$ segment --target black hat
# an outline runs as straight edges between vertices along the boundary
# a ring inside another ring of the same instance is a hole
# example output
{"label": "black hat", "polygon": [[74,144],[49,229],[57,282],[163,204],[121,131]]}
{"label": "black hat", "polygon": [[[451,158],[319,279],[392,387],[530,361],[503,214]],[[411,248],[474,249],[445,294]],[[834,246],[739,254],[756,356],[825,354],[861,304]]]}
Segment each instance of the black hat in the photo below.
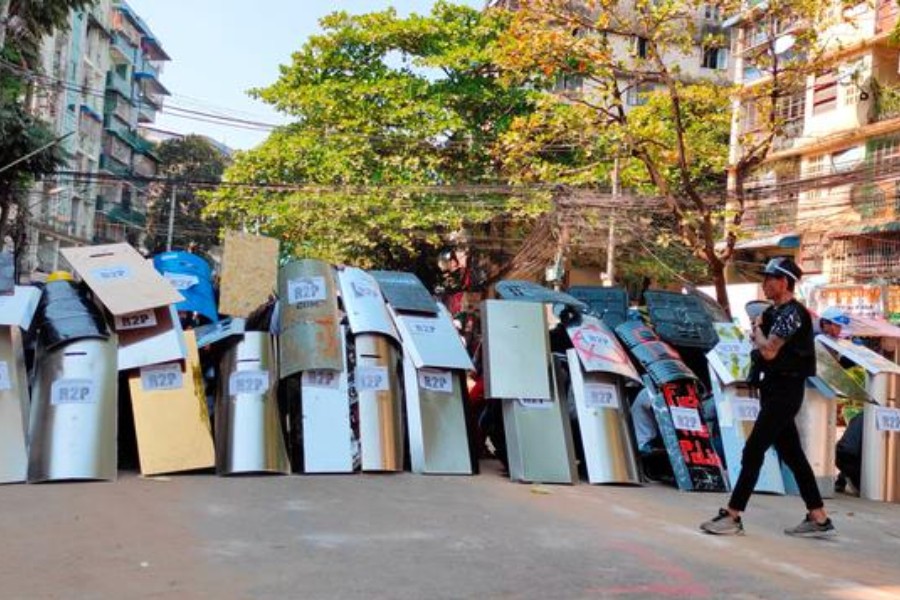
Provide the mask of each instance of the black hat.
{"label": "black hat", "polygon": [[789,278],[796,282],[802,277],[802,270],[788,257],[778,257],[770,260],[759,273],[765,276]]}

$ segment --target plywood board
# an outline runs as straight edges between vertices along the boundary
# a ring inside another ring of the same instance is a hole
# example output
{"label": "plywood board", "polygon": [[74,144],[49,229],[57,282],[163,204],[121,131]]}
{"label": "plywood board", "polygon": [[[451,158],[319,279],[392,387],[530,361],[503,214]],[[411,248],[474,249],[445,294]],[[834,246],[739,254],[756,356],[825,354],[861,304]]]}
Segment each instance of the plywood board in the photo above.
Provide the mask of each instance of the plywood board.
{"label": "plywood board", "polygon": [[[193,332],[189,331],[184,334],[188,352],[186,360],[143,368],[133,373],[129,378],[136,433],[142,474],[147,475],[185,471],[213,467],[215,463],[213,441],[200,366],[199,354]],[[174,386],[180,378],[180,386]]]}
{"label": "plywood board", "polygon": [[277,270],[279,251],[279,243],[277,239],[237,232],[229,232],[225,234],[222,272],[220,290],[220,313],[233,316],[247,317],[257,308],[268,300],[277,287]]}
{"label": "plywood board", "polygon": [[61,248],[60,252],[78,274],[113,315],[123,315],[180,302],[184,299],[171,284],[156,271],[151,262],[143,258],[133,247],[126,243],[93,246]]}

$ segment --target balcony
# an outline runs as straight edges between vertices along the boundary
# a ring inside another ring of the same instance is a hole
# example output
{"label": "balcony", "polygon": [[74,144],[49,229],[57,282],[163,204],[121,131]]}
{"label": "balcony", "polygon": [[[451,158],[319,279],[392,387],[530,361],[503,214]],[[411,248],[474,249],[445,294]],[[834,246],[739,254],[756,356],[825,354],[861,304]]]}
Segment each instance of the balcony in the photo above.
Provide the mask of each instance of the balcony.
{"label": "balcony", "polygon": [[112,70],[107,73],[106,82],[106,86],[107,90],[113,91],[125,98],[130,100],[132,97],[132,84],[130,80],[122,76],[116,70]]}
{"label": "balcony", "polygon": [[120,33],[116,33],[113,37],[113,41],[110,45],[111,55],[114,63],[121,64],[134,64],[138,55],[138,48],[130,43],[129,39]]}
{"label": "balcony", "polygon": [[140,100],[138,107],[138,123],[152,123],[156,120],[157,109],[153,104],[143,101],[143,96]]}
{"label": "balcony", "polygon": [[117,160],[106,154],[101,154],[100,159],[100,169],[121,177],[130,177],[131,173],[130,168],[126,165],[124,165]]}
{"label": "balcony", "polygon": [[804,125],[803,117],[790,121],[784,124],[782,128],[781,133],[774,138],[772,144],[772,150],[775,151],[787,150],[793,147],[795,141],[802,136]]}

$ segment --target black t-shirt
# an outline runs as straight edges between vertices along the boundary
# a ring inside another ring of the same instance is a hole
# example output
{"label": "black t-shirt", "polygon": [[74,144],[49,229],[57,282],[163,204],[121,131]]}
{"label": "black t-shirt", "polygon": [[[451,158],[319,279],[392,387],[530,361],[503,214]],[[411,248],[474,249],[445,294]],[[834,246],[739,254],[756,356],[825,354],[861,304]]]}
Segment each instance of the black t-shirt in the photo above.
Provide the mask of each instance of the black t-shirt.
{"label": "black t-shirt", "polygon": [[803,376],[815,376],[816,368],[813,325],[809,313],[804,306],[794,299],[779,306],[772,306],[763,313],[761,327],[764,334],[776,336],[786,341],[773,360],[763,360],[763,369],[766,373]]}

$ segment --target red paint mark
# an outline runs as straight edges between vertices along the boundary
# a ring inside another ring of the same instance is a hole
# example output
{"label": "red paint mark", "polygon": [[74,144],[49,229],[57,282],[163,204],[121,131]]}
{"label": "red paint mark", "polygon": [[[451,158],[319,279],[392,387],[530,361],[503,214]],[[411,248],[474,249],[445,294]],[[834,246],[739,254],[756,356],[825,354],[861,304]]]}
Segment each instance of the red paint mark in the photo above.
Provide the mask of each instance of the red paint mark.
{"label": "red paint mark", "polygon": [[654,576],[663,581],[625,586],[594,588],[586,590],[587,592],[608,595],[632,595],[641,594],[668,597],[678,597],[707,598],[711,596],[709,588],[701,582],[696,581],[693,575],[689,572],[648,547],[633,543],[620,541],[613,543],[613,547],[638,559],[636,562],[649,574]]}

